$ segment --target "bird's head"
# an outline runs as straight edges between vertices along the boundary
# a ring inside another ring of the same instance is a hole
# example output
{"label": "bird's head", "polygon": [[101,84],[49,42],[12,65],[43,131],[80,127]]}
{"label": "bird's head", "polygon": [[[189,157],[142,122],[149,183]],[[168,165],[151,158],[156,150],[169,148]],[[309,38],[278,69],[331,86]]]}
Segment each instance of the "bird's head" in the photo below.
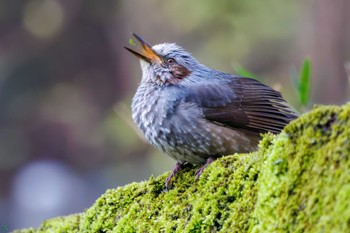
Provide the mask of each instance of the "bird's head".
{"label": "bird's head", "polygon": [[141,80],[144,82],[148,82],[155,83],[162,86],[165,85],[176,85],[186,81],[190,74],[196,70],[200,65],[195,58],[192,57],[190,53],[189,53],[181,47],[176,45],[177,44],[166,43],[154,45],[153,47],[138,35],[134,33],[133,35],[140,43],[142,47],[139,52],[129,48],[125,47],[126,49],[140,59],[141,66],[143,75]]}

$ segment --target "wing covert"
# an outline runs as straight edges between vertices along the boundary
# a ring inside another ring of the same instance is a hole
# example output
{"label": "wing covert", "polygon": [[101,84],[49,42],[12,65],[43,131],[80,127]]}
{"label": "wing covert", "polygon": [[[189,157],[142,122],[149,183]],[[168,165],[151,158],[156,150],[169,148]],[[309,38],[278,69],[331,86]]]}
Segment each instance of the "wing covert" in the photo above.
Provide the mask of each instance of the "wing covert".
{"label": "wing covert", "polygon": [[246,129],[260,133],[266,132],[279,133],[289,122],[298,116],[290,107],[279,92],[253,79],[240,77],[233,77],[227,84],[208,84],[194,85],[189,92],[190,93],[184,101],[194,102],[202,108],[205,118],[216,123],[224,125],[229,127]]}

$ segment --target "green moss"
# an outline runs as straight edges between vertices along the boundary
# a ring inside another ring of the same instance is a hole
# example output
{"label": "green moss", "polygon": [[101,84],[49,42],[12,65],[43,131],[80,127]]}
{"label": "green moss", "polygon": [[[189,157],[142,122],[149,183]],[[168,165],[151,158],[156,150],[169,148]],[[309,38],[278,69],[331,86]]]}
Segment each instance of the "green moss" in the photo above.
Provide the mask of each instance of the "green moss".
{"label": "green moss", "polygon": [[301,117],[286,127],[283,133],[276,138],[266,154],[265,164],[262,168],[259,180],[257,206],[254,213],[255,224],[251,229],[255,232],[349,232],[350,226],[350,145],[350,103],[342,107],[318,107],[310,113]]}
{"label": "green moss", "polygon": [[15,232],[12,233],[40,233],[57,232],[64,233],[62,232],[69,233],[78,232],[79,230],[80,214],[74,214],[69,216],[63,217],[59,217],[47,220],[42,223],[39,229],[32,229],[34,228],[13,231]]}
{"label": "green moss", "polygon": [[256,185],[262,157],[257,153],[230,156],[214,162],[210,169],[206,170],[198,182],[194,181],[194,169],[187,169],[179,175],[173,184],[174,188],[167,192],[163,192],[166,174],[142,183],[134,183],[116,190],[109,190],[89,209],[83,214],[80,226],[82,231],[91,232],[105,231],[120,232],[200,232],[233,229],[240,232],[249,228],[249,216],[254,208],[256,200]]}
{"label": "green moss", "polygon": [[165,179],[168,173],[141,183],[134,183],[113,190],[109,190],[98,199],[94,205],[81,214],[48,220],[43,223],[39,229],[27,229],[20,232],[347,232],[350,227],[350,159],[350,103],[341,107],[319,107],[289,124],[281,134],[276,136],[267,133],[261,142],[259,151],[248,154],[238,154],[224,157],[215,161],[207,167],[198,181],[194,180],[194,169],[187,168],[177,175],[170,192],[163,192]]}

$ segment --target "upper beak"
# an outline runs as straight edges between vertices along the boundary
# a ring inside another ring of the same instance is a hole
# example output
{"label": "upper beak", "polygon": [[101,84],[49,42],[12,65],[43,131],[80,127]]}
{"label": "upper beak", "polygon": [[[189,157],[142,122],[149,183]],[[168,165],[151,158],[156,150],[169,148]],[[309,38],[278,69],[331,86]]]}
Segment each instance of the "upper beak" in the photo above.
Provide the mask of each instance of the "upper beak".
{"label": "upper beak", "polygon": [[134,33],[131,34],[140,42],[140,43],[142,47],[140,52],[138,52],[127,47],[123,47],[133,54],[143,60],[149,63],[153,63],[155,62],[162,63],[163,61],[162,57],[160,57],[144,39],[140,36]]}

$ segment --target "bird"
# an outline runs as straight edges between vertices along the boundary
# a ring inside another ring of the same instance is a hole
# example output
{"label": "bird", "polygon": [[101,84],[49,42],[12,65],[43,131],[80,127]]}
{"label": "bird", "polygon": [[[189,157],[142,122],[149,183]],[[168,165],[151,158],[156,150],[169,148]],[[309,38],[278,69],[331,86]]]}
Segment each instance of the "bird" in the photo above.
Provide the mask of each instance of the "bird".
{"label": "bird", "polygon": [[139,58],[142,72],[142,78],[131,103],[132,117],[134,122],[142,132],[148,142],[177,161],[175,167],[165,181],[165,190],[169,190],[171,181],[175,175],[187,165],[201,166],[195,171],[195,180],[199,178],[206,167],[217,158],[236,153],[247,153],[257,150],[258,144],[264,133],[270,132],[277,135],[289,122],[298,117],[297,113],[283,98],[281,93],[254,79],[226,73],[212,69],[202,64],[183,48],[174,43],[163,43],[152,46],[140,36],[134,33],[132,34],[140,44],[140,50],[135,50],[128,47],[123,47]]}

